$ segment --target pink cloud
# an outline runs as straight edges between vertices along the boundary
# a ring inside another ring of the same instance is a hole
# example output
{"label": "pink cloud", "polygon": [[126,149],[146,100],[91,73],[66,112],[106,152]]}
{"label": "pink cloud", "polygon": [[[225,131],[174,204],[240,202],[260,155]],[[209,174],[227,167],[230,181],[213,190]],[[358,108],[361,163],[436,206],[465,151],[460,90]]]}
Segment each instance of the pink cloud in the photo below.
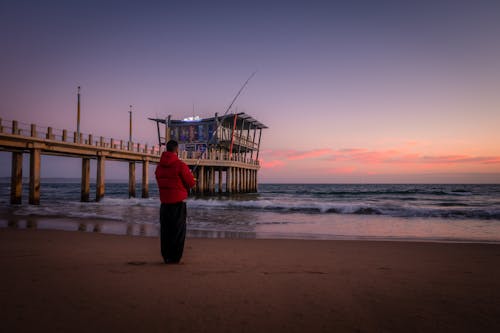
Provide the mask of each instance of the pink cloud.
{"label": "pink cloud", "polygon": [[448,165],[471,164],[480,164],[484,165],[493,164],[500,164],[500,156],[477,156],[461,154],[431,155],[426,155],[406,152],[394,149],[382,150],[371,150],[360,148],[355,148],[339,149],[335,150],[326,148],[324,149],[315,149],[307,151],[285,150],[266,151],[266,156],[272,157],[271,162],[262,162],[267,167],[283,166],[287,160],[288,161],[315,159],[322,157],[327,161],[359,163],[367,165],[384,165],[411,164],[418,168],[435,165],[439,165],[444,166]]}
{"label": "pink cloud", "polygon": [[263,168],[276,168],[284,166],[285,164],[284,162],[280,160],[276,160],[266,161],[262,159],[260,161],[260,166]]}
{"label": "pink cloud", "polygon": [[500,163],[500,156],[480,156],[458,155],[435,155],[431,156],[414,153],[407,153],[396,150],[372,151],[364,149],[342,149],[334,152],[330,157],[331,160],[338,161],[349,161],[370,164],[469,164],[491,164]]}
{"label": "pink cloud", "polygon": [[473,157],[475,156],[459,155],[445,155],[441,156],[425,156],[421,157],[421,160],[426,163],[444,164],[455,163],[478,163],[485,164],[500,163],[500,157],[492,156],[479,156]]}
{"label": "pink cloud", "polygon": [[300,160],[304,159],[321,157],[332,153],[332,149],[315,149],[317,150],[303,151],[295,151],[289,152],[288,156],[287,157],[288,160]]}

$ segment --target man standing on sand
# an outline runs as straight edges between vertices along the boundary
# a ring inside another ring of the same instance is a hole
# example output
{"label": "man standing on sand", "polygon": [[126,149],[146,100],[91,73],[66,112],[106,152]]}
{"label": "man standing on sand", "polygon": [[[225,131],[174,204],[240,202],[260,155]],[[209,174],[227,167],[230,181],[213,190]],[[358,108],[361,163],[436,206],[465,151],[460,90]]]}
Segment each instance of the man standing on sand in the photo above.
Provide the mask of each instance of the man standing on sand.
{"label": "man standing on sand", "polygon": [[155,174],[160,194],[161,205],[160,212],[160,227],[161,253],[165,263],[179,263],[183,254],[184,244],[186,233],[186,203],[183,201],[187,198],[189,189],[195,186],[195,180],[191,172],[186,164],[178,158],[178,143],[173,140],[169,140],[166,145],[167,151],[163,152],[159,163],[156,168]]}

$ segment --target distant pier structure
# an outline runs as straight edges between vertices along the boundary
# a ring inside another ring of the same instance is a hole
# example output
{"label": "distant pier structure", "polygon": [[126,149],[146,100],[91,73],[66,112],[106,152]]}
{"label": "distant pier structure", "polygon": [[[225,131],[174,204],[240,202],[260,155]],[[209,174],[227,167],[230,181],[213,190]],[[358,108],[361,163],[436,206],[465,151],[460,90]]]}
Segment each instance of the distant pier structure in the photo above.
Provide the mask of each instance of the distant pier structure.
{"label": "distant pier structure", "polygon": [[41,155],[51,155],[81,159],[81,201],[90,201],[90,160],[97,160],[96,181],[96,202],[105,196],[105,162],[111,160],[129,163],[129,197],[136,197],[136,164],[142,164],[142,198],[149,198],[149,165],[158,163],[166,143],[170,139],[177,139],[181,148],[179,156],[193,171],[198,180],[194,193],[212,195],[212,194],[257,192],[257,173],[260,167],[258,162],[262,130],[268,128],[245,113],[233,113],[222,117],[216,116],[208,119],[190,118],[182,120],[162,119],[150,119],[156,122],[159,142],[152,146],[132,141],[132,136],[127,140],[119,140],[80,132],[79,125],[75,132],[10,120],[0,119],[0,151],[12,152],[10,199],[11,204],[20,204],[22,199],[23,157],[29,155],[29,204],[39,205],[41,186],[40,181]]}
{"label": "distant pier structure", "polygon": [[164,147],[169,140],[176,140],[179,144],[179,157],[186,162],[193,172],[198,181],[193,193],[200,194],[245,193],[257,192],[258,183],[259,157],[260,146],[262,137],[262,130],[268,127],[246,113],[241,112],[220,116],[216,113],[214,117],[208,118],[190,117],[180,120],[175,120],[170,116],[165,119],[148,118],[156,123],[159,147]]}

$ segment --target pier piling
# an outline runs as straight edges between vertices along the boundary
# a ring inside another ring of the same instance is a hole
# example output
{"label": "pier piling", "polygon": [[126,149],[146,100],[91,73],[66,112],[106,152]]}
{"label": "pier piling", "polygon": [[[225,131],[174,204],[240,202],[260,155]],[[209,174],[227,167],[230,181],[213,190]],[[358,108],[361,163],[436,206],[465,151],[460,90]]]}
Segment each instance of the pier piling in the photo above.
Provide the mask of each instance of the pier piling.
{"label": "pier piling", "polygon": [[22,152],[13,152],[12,155],[11,183],[11,191],[10,204],[22,204],[22,170],[23,156]]}
{"label": "pier piling", "polygon": [[214,194],[215,190],[215,171],[214,167],[210,167],[210,179],[209,192],[210,194]]}
{"label": "pier piling", "polygon": [[226,193],[231,193],[231,185],[230,187],[231,181],[231,168],[227,168],[226,173]]}
{"label": "pier piling", "polygon": [[218,171],[218,193],[221,194],[223,190],[222,182],[223,180],[223,171],[224,170],[220,169]]}
{"label": "pier piling", "polygon": [[90,191],[90,159],[88,158],[82,158],[82,167],[81,188],[81,201],[83,202],[87,202],[89,201]]}
{"label": "pier piling", "polygon": [[30,151],[30,172],[29,195],[29,203],[35,205],[40,205],[40,148],[32,148]]}
{"label": "pier piling", "polygon": [[148,177],[149,173],[149,160],[147,159],[142,162],[142,198],[149,198],[149,181]]}
{"label": "pier piling", "polygon": [[135,176],[135,162],[129,162],[129,198],[131,197],[135,197],[136,195]]}
{"label": "pier piling", "polygon": [[96,201],[100,201],[104,196],[105,190],[104,175],[105,177],[105,156],[101,155],[97,157],[97,167],[96,188]]}
{"label": "pier piling", "polygon": [[205,189],[205,170],[204,166],[200,166],[199,169],[199,177],[198,181],[199,185],[199,191],[197,191],[201,194],[204,193]]}

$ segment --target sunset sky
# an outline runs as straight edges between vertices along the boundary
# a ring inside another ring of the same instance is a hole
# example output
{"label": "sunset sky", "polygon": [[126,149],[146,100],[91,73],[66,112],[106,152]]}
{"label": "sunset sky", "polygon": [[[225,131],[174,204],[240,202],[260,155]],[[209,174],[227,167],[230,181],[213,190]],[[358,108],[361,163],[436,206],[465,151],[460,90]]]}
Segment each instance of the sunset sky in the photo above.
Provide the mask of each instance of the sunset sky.
{"label": "sunset sky", "polygon": [[[204,117],[223,112],[242,83],[254,69],[258,72],[236,103],[237,110],[247,113],[270,127],[263,133],[261,182],[399,182],[456,182],[500,182],[500,1],[345,1],[195,1],[41,1],[3,0],[0,4],[0,118],[76,130],[76,86],[82,86],[82,132],[125,140],[128,135],[128,105],[134,107],[134,141],[156,143],[155,127],[146,117],[155,116],[181,118],[192,115],[193,104],[197,115]],[[41,177],[78,177],[81,172],[79,159],[43,157]],[[127,163],[112,162],[106,170],[107,179],[126,178]],[[10,153],[0,152],[0,177],[10,176]]]}

